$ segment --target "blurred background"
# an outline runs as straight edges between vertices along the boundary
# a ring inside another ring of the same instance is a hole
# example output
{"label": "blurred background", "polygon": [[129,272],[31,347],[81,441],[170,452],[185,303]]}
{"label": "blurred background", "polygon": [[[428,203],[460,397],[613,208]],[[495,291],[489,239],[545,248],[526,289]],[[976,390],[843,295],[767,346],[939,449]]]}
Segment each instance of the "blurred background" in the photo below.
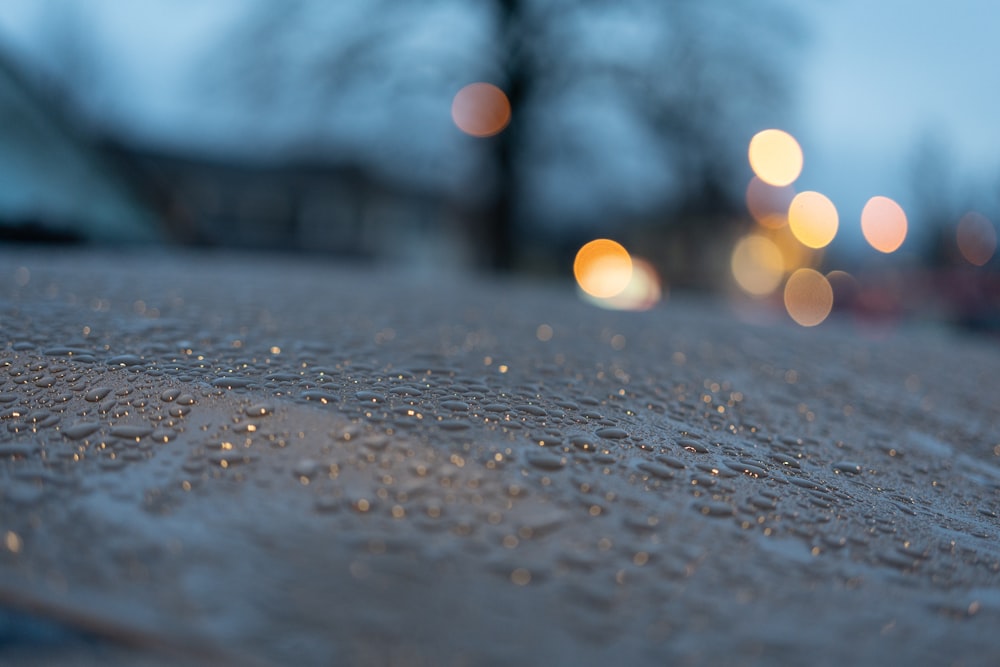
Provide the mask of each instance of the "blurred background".
{"label": "blurred background", "polygon": [[668,302],[672,290],[715,292],[749,317],[785,316],[813,327],[838,312],[876,333],[909,318],[1000,332],[997,232],[1000,216],[1000,72],[999,7],[988,0],[930,1],[792,0],[460,0],[333,2],[318,0],[5,0],[0,11],[0,239],[4,243],[202,246],[307,253],[336,260],[421,269],[511,273],[577,282],[581,295],[603,307],[640,310]]}

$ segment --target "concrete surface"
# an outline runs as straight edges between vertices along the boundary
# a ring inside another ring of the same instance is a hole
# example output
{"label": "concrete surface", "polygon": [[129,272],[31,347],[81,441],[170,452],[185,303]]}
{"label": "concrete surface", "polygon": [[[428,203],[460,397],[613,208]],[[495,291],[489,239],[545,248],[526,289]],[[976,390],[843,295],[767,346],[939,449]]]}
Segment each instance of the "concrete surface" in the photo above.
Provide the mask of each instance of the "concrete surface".
{"label": "concrete surface", "polygon": [[1000,459],[1000,345],[931,327],[905,328],[872,340],[847,321],[804,330],[783,321],[745,324],[726,305],[679,295],[646,314],[606,312],[581,302],[569,288],[444,275],[422,276],[264,256],[166,255],[137,250],[103,254],[6,248],[0,259],[0,663],[33,665],[238,664],[283,665],[877,664],[992,665],[1000,661]]}

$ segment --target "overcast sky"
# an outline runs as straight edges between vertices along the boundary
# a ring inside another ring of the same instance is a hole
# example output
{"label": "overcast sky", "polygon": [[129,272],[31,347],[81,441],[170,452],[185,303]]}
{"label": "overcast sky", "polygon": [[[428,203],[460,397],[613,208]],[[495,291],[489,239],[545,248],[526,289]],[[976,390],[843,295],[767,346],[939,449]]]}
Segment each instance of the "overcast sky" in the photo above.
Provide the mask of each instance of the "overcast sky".
{"label": "overcast sky", "polygon": [[[1000,22],[1000,5],[990,0],[915,1],[911,0],[820,0],[794,3],[808,32],[800,62],[788,65],[799,83],[792,132],[801,140],[806,166],[796,188],[823,190],[838,206],[846,236],[861,237],[854,224],[867,197],[881,193],[895,198],[906,207],[910,200],[911,159],[921,138],[930,136],[950,153],[956,181],[974,179],[994,184],[1000,176],[1000,123],[996,122],[1000,101],[1000,43],[993,33]],[[205,47],[243,1],[237,0],[148,0],[141,2],[90,0],[78,12],[93,28],[93,34],[113,72],[106,108],[150,137],[167,137],[173,132],[192,132],[191,115],[198,106],[183,91],[185,76],[208,52]],[[49,57],[40,16],[66,5],[62,0],[5,0],[0,15],[0,31],[6,43],[41,60]],[[215,117],[202,129],[208,133],[227,120]],[[114,90],[131,91],[116,100]]]}

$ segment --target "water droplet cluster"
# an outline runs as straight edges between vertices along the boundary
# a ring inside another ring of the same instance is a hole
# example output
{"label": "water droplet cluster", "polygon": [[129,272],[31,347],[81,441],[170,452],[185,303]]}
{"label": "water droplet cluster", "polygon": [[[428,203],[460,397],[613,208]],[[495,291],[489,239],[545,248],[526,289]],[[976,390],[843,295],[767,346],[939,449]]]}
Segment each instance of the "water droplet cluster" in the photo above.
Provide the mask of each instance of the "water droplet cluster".
{"label": "water droplet cluster", "polygon": [[[588,663],[699,657],[708,662],[822,647],[849,656],[830,636],[872,637],[944,621],[970,651],[994,640],[963,621],[1000,614],[1000,515],[999,417],[985,386],[1000,373],[1000,354],[976,344],[939,354],[940,343],[915,336],[885,344],[738,325],[710,307],[674,299],[669,310],[636,315],[594,311],[568,295],[518,287],[508,289],[257,260],[57,258],[41,254],[30,263],[30,282],[0,274],[0,556],[1,577],[38,598],[81,610],[98,594],[117,601],[101,613],[180,643],[197,639],[280,662],[302,658],[317,665],[334,650],[356,662],[392,662],[396,645],[429,662],[505,662],[529,644],[536,658]],[[922,658],[929,645],[906,634],[905,654]],[[498,623],[524,640],[513,647]],[[817,590],[831,603],[816,609]],[[473,590],[476,613],[465,612]]]}

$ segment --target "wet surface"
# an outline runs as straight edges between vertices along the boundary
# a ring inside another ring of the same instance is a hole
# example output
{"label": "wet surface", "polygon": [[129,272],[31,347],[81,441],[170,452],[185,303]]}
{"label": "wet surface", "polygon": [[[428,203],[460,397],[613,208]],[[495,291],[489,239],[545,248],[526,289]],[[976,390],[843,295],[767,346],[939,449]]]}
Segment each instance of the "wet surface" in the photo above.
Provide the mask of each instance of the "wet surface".
{"label": "wet surface", "polygon": [[741,323],[721,306],[678,297],[651,313],[611,313],[580,303],[568,289],[347,269],[265,257],[72,255],[4,250],[0,265],[0,657],[24,664],[301,664],[499,665],[512,664],[841,664],[845,662],[995,665],[1000,647],[994,628],[1000,620],[1000,345],[925,327],[867,339],[848,322],[813,329]]}

